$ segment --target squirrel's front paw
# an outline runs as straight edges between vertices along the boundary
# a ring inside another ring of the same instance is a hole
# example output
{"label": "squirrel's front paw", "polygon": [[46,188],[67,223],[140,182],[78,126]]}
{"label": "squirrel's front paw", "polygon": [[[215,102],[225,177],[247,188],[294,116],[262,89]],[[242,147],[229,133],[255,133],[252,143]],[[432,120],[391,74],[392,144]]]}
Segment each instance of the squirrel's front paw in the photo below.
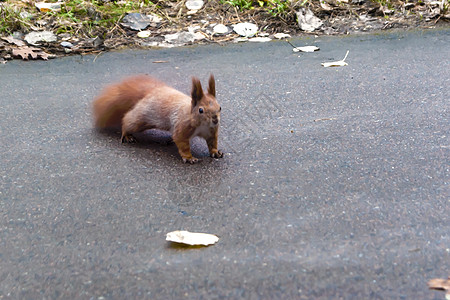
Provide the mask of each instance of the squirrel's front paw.
{"label": "squirrel's front paw", "polygon": [[189,158],[184,158],[184,157],[182,158],[184,163],[188,163],[193,164],[198,162],[199,160],[197,158],[193,157]]}
{"label": "squirrel's front paw", "polygon": [[135,138],[131,135],[126,135],[122,136],[121,142],[124,143],[135,143],[137,142]]}
{"label": "squirrel's front paw", "polygon": [[213,150],[210,154],[211,157],[214,158],[223,158],[223,154],[224,156],[223,152],[222,152],[219,150]]}

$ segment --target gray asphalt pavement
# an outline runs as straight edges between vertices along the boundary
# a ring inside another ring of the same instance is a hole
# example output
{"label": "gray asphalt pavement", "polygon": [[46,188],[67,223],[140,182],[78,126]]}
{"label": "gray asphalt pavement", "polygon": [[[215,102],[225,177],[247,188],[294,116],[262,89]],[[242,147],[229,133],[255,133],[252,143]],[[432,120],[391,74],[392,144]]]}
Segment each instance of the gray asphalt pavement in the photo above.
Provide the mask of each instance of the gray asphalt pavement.
{"label": "gray asphalt pavement", "polygon": [[[444,293],[428,290],[426,283],[431,278],[446,278],[450,273],[449,126],[450,72],[450,29],[442,30],[341,37],[314,37],[292,40],[297,45],[317,45],[322,49],[316,53],[295,54],[287,43],[279,41],[261,44],[208,45],[173,49],[113,52],[95,56],[76,56],[47,61],[13,61],[0,66],[0,127],[2,136],[0,174],[0,299],[444,299]],[[194,139],[194,153],[204,159],[197,165],[183,165],[174,145],[156,143],[150,133],[142,136],[140,145],[119,144],[120,134],[96,132],[92,127],[90,106],[93,98],[103,86],[130,74],[150,73],[189,94],[191,75],[196,75],[205,83],[210,72],[215,74],[218,99],[222,106],[222,123],[219,144],[226,157],[219,160],[208,158],[206,143]],[[165,242],[165,233],[179,229],[216,234],[221,238],[216,245],[203,248],[178,247]],[[347,67],[323,68],[321,62],[342,59],[348,49]]]}

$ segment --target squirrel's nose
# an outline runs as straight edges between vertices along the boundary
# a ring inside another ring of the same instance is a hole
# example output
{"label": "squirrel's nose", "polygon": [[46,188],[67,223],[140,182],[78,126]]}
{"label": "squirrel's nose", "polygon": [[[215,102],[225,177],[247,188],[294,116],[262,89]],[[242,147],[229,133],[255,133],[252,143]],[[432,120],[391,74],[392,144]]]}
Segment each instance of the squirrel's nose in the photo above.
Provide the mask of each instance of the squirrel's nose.
{"label": "squirrel's nose", "polygon": [[218,116],[214,116],[212,119],[212,121],[215,125],[218,124],[219,121],[217,117]]}

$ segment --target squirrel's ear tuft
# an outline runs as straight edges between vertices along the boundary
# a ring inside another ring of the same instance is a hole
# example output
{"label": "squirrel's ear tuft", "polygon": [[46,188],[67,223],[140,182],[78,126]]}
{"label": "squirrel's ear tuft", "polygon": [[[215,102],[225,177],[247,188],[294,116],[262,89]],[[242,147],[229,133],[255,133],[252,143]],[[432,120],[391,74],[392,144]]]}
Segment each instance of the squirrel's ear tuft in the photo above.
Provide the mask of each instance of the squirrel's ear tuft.
{"label": "squirrel's ear tuft", "polygon": [[216,96],[215,83],[215,79],[213,74],[211,74],[209,78],[208,91],[209,94],[215,97]]}
{"label": "squirrel's ear tuft", "polygon": [[197,105],[197,104],[202,98],[204,96],[201,84],[198,78],[194,77],[192,79],[192,94],[191,92],[192,100],[192,105],[193,107]]}

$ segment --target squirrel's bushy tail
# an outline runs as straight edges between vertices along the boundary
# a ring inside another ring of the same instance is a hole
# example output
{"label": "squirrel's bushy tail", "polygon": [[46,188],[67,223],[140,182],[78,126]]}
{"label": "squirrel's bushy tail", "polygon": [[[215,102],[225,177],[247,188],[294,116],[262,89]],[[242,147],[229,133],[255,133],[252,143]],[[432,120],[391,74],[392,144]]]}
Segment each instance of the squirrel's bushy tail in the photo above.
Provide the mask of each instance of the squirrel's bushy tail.
{"label": "squirrel's bushy tail", "polygon": [[95,126],[99,128],[120,127],[124,115],[130,110],[156,86],[162,84],[157,80],[145,75],[139,75],[127,79],[117,84],[111,85],[105,88],[101,94],[94,100],[93,107]]}

